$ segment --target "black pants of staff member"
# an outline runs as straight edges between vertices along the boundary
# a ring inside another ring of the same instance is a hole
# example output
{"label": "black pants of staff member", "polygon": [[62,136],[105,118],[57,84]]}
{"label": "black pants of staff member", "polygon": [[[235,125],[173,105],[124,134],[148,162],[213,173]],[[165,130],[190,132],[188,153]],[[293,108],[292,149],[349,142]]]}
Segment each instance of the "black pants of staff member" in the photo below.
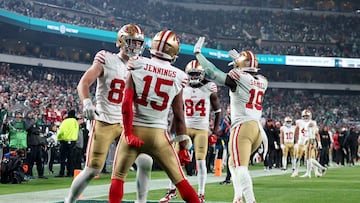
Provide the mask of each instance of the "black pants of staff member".
{"label": "black pants of staff member", "polygon": [[279,147],[279,149],[275,149],[274,159],[275,167],[277,168],[281,168],[282,166],[282,151]]}
{"label": "black pants of staff member", "polygon": [[329,148],[327,147],[323,147],[320,152],[320,163],[322,166],[326,166],[324,165],[328,166],[329,164]]}
{"label": "black pants of staff member", "polygon": [[340,165],[344,166],[345,164],[344,152],[342,148],[338,149],[335,150],[336,156],[336,162],[339,166]]}
{"label": "black pants of staff member", "polygon": [[36,163],[36,167],[38,174],[39,178],[40,177],[44,176],[44,158],[43,160],[44,154],[43,156],[44,151],[43,147],[40,145],[33,145],[28,147],[27,156],[26,161],[28,165],[28,171],[26,175],[33,176],[33,170],[32,170],[35,163]]}
{"label": "black pants of staff member", "polygon": [[75,147],[73,153],[72,152],[73,156],[73,158],[74,164],[73,162],[74,169],[78,169],[82,170],[83,153],[83,149],[81,148]]}
{"label": "black pants of staff member", "polygon": [[274,165],[275,161],[276,150],[274,149],[269,149],[269,150],[266,156],[264,161],[264,165],[266,168],[267,169],[272,169]]}
{"label": "black pants of staff member", "polygon": [[356,143],[352,143],[349,145],[350,159],[350,164],[353,165],[354,165],[356,160],[357,160],[358,144]]}
{"label": "black pants of staff member", "polygon": [[61,177],[65,176],[65,166],[67,170],[67,176],[69,177],[73,176],[74,168],[73,162],[74,164],[73,156],[72,151],[73,153],[76,143],[76,141],[70,141],[72,142],[64,141],[60,141],[60,169],[59,176]]}

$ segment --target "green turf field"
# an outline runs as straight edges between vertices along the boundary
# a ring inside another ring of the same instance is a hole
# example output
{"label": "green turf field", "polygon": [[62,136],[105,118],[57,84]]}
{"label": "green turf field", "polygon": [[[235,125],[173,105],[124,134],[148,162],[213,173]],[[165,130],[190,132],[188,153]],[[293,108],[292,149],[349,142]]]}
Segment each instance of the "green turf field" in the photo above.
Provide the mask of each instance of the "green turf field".
{"label": "green turf field", "polygon": [[[324,177],[318,178],[314,177],[310,179],[306,178],[291,178],[289,174],[276,176],[257,177],[253,179],[254,188],[254,192],[258,203],[340,203],[356,203],[360,202],[360,166],[354,167],[331,168]],[[206,184],[206,200],[214,202],[232,202],[233,196],[233,185],[227,185],[223,186],[216,183]],[[165,191],[163,190],[157,190],[149,192],[149,199],[154,200],[159,200],[164,195]],[[123,199],[135,199],[135,194],[126,194]],[[181,200],[179,197],[177,200]]]}
{"label": "green turf field", "polygon": [[[351,167],[330,168],[325,176],[320,178],[290,178],[290,173],[279,175],[257,177],[253,178],[254,188],[255,195],[258,203],[348,203],[355,203],[360,202],[360,166]],[[41,179],[32,180],[19,185],[14,185],[8,184],[4,185],[0,184],[0,195],[18,193],[68,188],[71,184],[72,178],[58,178],[50,177],[47,180]],[[227,185],[223,186],[218,183],[211,183],[206,185],[206,198],[207,202],[232,202],[233,194],[233,189],[232,185]],[[154,202],[158,200],[165,194],[166,190],[163,189],[159,190],[153,190],[149,192],[148,199]],[[104,174],[98,179],[92,181],[89,185],[96,185],[109,184],[110,174]],[[161,171],[156,171],[152,173],[152,179],[159,179],[166,178],[166,174]],[[130,193],[124,195],[124,200],[129,200],[128,203],[135,199],[135,193]],[[101,198],[97,198],[98,201],[78,201],[82,203],[89,202],[106,202],[107,196]],[[135,172],[131,172],[128,177],[128,181],[135,181]],[[262,170],[262,165],[250,168],[252,169]],[[179,196],[176,201],[182,201]],[[267,172],[267,176],[273,172]],[[194,185],[195,189],[198,186]]]}

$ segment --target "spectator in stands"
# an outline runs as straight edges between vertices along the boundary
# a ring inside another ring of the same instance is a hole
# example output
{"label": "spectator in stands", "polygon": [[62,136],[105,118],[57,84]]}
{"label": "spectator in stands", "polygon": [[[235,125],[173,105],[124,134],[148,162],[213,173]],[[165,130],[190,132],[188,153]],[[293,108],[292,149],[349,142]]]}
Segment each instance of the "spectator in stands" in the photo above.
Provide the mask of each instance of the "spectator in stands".
{"label": "spectator in stands", "polygon": [[[65,4],[47,0],[48,5],[35,1],[32,5],[21,0],[19,5],[6,0],[1,6],[8,10],[32,17],[94,28],[114,31],[114,28],[121,26],[124,22],[121,18],[126,19],[134,19],[145,28],[147,33],[155,33],[160,26],[176,25],[176,30],[182,33],[182,38],[185,43],[193,44],[200,31],[206,34],[212,39],[208,41],[208,47],[215,48],[230,49],[234,44],[247,49],[254,49],[257,53],[268,54],[324,56],[359,57],[360,53],[356,36],[359,32],[358,17],[355,13],[348,13],[344,15],[334,12],[324,16],[321,7],[317,3],[310,15],[306,12],[294,12],[288,8],[287,4],[281,5],[285,10],[280,13],[275,9],[268,9],[275,4],[269,4],[265,7],[254,7],[225,10],[227,15],[222,14],[223,7],[214,2],[211,10],[190,9],[185,7],[159,1],[153,2],[144,0],[140,3],[149,9],[138,11],[137,2],[128,2],[120,4],[109,3],[106,8],[111,7],[115,9],[104,9],[99,13],[101,2],[97,4],[92,2],[87,3]],[[72,54],[73,50],[69,48],[69,51],[63,50],[56,56],[66,60],[76,61],[78,53]],[[38,50],[31,55],[38,56],[47,56],[52,53],[60,52],[58,50],[42,52],[35,48],[30,50]],[[23,49],[9,48],[8,52],[19,54],[24,53]],[[164,10],[173,10],[163,15],[157,14]],[[107,16],[118,16],[117,20],[109,20]],[[346,4],[356,7],[355,3],[346,1]],[[195,22],[195,26],[191,29],[186,26]],[[307,8],[309,6],[300,5],[298,7]],[[229,15],[234,17],[230,20],[226,17]],[[240,37],[242,43],[236,42]],[[349,31],[346,27],[355,28]],[[96,10],[90,4],[96,5]],[[122,12],[126,9],[130,12]],[[179,19],[178,16],[186,16]],[[268,19],[278,19],[273,21]],[[242,22],[241,27],[238,22]],[[226,38],[225,43],[222,39]]]}

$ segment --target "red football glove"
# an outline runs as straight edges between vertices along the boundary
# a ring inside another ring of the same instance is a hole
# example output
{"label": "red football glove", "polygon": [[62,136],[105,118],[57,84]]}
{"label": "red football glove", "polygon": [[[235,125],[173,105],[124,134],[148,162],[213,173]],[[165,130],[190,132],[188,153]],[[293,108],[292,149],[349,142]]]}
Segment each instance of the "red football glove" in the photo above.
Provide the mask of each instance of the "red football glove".
{"label": "red football glove", "polygon": [[180,162],[181,166],[185,166],[185,165],[190,163],[191,162],[191,158],[189,153],[188,150],[187,150],[183,148],[184,149],[180,149],[179,153],[178,151],[178,155]]}
{"label": "red football glove", "polygon": [[132,131],[133,127],[132,125],[133,121],[133,104],[134,90],[132,89],[126,89],[125,92],[124,100],[122,106],[122,113],[123,119],[124,133],[127,144],[130,146],[139,148],[143,143],[145,142],[138,137],[134,135]]}

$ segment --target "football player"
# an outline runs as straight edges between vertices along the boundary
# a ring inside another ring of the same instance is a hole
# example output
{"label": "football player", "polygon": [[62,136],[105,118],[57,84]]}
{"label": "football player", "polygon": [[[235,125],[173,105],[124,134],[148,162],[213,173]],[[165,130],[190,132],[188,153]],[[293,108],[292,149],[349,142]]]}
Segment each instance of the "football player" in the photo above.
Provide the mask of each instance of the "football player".
{"label": "football player", "polygon": [[[319,131],[316,121],[312,120],[312,115],[310,110],[306,109],[302,112],[302,117],[305,122],[303,124],[303,128],[301,128],[301,131],[303,131],[308,134],[307,135],[307,139],[305,142],[305,151],[306,169],[306,173],[299,177],[306,177],[311,178],[311,171],[313,167],[314,169],[316,178],[321,176],[324,175],[327,169],[323,166],[315,159],[317,152],[317,148],[322,149],[322,146],[320,138]],[[318,170],[319,168],[322,172],[321,174]]]}
{"label": "football player", "polygon": [[[219,131],[220,111],[221,113],[220,103],[217,94],[217,85],[213,82],[210,81],[205,78],[205,72],[203,68],[197,60],[192,60],[186,65],[185,70],[190,80],[183,90],[183,97],[185,113],[185,120],[187,129],[186,132],[191,138],[194,145],[195,156],[198,168],[197,178],[198,176],[198,195],[201,202],[205,202],[205,187],[207,176],[206,157],[208,149],[208,135],[210,115],[212,109],[215,115],[213,133],[217,133]],[[176,198],[176,187],[171,182],[169,189],[166,195],[160,201],[160,203],[167,203],[172,199]]]}
{"label": "football player", "polygon": [[[312,112],[308,109],[304,109],[301,114],[302,118],[296,121],[295,136],[295,141],[297,144],[297,149],[295,155],[295,169],[291,176],[294,177],[298,176],[298,170],[300,166],[300,160],[304,154],[304,156],[306,163],[306,173],[301,177],[311,177],[310,172],[312,165],[316,166],[321,169],[325,172],[326,168],[321,166],[315,159],[316,147],[317,147],[315,137],[319,142],[320,140],[316,123],[316,121],[312,120]],[[321,176],[317,169],[315,169],[315,176]],[[317,145],[321,148],[321,142]],[[310,138],[311,135],[311,140]]]}
{"label": "football player", "polygon": [[[87,150],[87,155],[84,169],[73,181],[68,195],[65,199],[65,203],[75,202],[78,197],[93,178],[95,176],[100,173],[104,165],[110,146],[114,140],[118,140],[123,130],[121,111],[126,78],[128,73],[127,62],[130,57],[135,57],[142,54],[144,47],[144,35],[140,27],[134,24],[126,24],[118,32],[116,45],[119,49],[119,53],[113,53],[103,50],[99,51],[95,56],[93,63],[90,68],[86,71],[80,80],[77,87],[79,96],[83,104],[83,114],[86,119],[93,120],[92,132],[91,130]],[[152,158],[144,154],[137,160],[138,168],[138,172],[142,176],[138,176],[140,184],[138,190],[138,202],[146,202],[147,186],[150,170],[152,166]],[[96,104],[94,105],[91,99],[90,90],[90,86],[96,81],[97,83],[95,96]]]}
{"label": "football player", "polygon": [[[201,54],[201,49],[205,39],[204,37],[200,37],[194,48],[194,53],[197,59],[205,70],[206,74],[220,85],[225,85],[229,87],[231,114],[231,131],[229,145],[230,152],[229,163],[229,167],[233,179],[234,195],[233,203],[237,203],[242,202],[243,194],[247,203],[252,203],[256,202],[253,190],[252,180],[248,170],[250,156],[260,145],[262,141],[267,144],[267,138],[260,121],[262,113],[262,104],[265,92],[269,83],[266,78],[258,73],[258,62],[254,53],[247,50],[239,53],[235,50],[230,50],[229,55],[233,61],[229,64],[234,66],[227,74],[221,71]],[[267,152],[267,146],[265,146],[265,155]]]}
{"label": "football player", "polygon": [[[183,89],[188,82],[188,78],[185,72],[172,65],[175,61],[179,53],[180,43],[178,38],[175,33],[169,30],[164,30],[157,33],[152,40],[150,50],[151,58],[139,57],[133,58],[129,63],[129,67],[130,73],[126,81],[125,94],[122,111],[124,126],[124,131],[117,147],[115,158],[115,162],[110,189],[109,198],[109,203],[117,203],[121,202],[124,192],[124,182],[128,172],[132,164],[138,155],[143,152],[148,154],[156,160],[159,165],[167,174],[170,179],[176,186],[184,201],[192,203],[198,203],[199,201],[197,194],[186,178],[181,166],[176,152],[167,133],[168,123],[168,116],[170,108],[172,108],[173,114],[173,122],[176,122],[175,129],[177,137],[187,137],[184,117],[183,100]],[[179,145],[184,145],[189,141],[183,141]]]}
{"label": "football player", "polygon": [[289,117],[285,117],[284,121],[284,125],[280,127],[280,147],[282,151],[282,166],[283,166],[282,170],[286,171],[287,169],[287,161],[288,153],[290,153],[291,160],[292,164],[292,169],[295,170],[295,156],[294,141],[295,131],[295,127],[296,126],[292,125],[292,119]]}

